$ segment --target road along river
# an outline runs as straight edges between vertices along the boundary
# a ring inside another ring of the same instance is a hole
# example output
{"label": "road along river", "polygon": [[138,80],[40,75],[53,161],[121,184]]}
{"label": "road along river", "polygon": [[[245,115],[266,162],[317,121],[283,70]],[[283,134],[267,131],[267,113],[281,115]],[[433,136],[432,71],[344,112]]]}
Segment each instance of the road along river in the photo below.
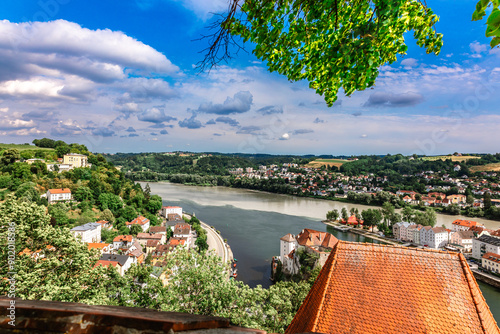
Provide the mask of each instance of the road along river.
{"label": "road along river", "polygon": [[[238,263],[238,278],[251,286],[261,285],[266,288],[271,284],[269,280],[270,272],[270,263],[272,256],[279,255],[279,238],[288,233],[296,234],[306,227],[322,231],[326,231],[328,227],[321,222],[328,210],[355,207],[361,210],[375,207],[307,198],[303,198],[234,188],[189,186],[163,182],[159,183],[150,183],[152,193],[162,196],[165,205],[180,205],[185,212],[194,212],[199,219],[221,231],[222,238],[227,238],[229,244]],[[495,318],[500,321],[500,290],[478,282]],[[372,240],[356,234],[339,232],[332,229],[327,230],[341,240],[365,242],[374,242]],[[438,214],[437,226],[445,225],[450,227],[452,221],[461,217]],[[493,229],[500,229],[500,222],[485,220],[474,219]]]}

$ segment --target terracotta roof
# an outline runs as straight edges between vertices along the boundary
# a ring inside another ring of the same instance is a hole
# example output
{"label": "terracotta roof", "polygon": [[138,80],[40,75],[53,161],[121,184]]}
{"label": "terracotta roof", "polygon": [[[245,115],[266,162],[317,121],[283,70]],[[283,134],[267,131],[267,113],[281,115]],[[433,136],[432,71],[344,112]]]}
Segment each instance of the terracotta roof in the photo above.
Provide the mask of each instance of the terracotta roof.
{"label": "terracotta roof", "polygon": [[184,245],[186,242],[187,241],[186,238],[185,238],[174,237],[170,238],[168,242],[168,246],[174,247],[180,245]]}
{"label": "terracotta roof", "polygon": [[181,208],[180,206],[163,206],[164,209],[168,209]]}
{"label": "terracotta roof", "polygon": [[150,226],[149,232],[154,233],[166,232],[166,227],[164,226],[152,226],[151,228]]}
{"label": "terracotta roof", "polygon": [[98,260],[94,267],[94,268],[101,265],[102,266],[106,267],[110,265],[113,265],[111,266],[116,267],[119,263],[116,261]]}
{"label": "terracotta roof", "polygon": [[88,247],[89,251],[91,249],[102,249],[110,245],[107,243],[88,243]]}
{"label": "terracotta roof", "polygon": [[122,235],[115,237],[113,240],[113,242],[132,242],[133,238],[133,236],[131,235]]}
{"label": "terracotta roof", "polygon": [[286,331],[286,334],[312,332],[330,334],[339,333],[500,333],[500,331],[462,254],[449,252],[373,244],[367,244],[339,241],[329,256],[315,283]]}
{"label": "terracotta roof", "polygon": [[328,245],[335,245],[338,240],[332,235],[326,232],[323,232],[310,229],[304,229],[296,238],[299,245],[304,246],[319,246],[328,247]]}
{"label": "terracotta roof", "polygon": [[159,244],[159,240],[147,240],[146,245],[146,247],[155,247]]}
{"label": "terracotta roof", "polygon": [[56,194],[71,193],[70,189],[68,188],[59,188],[57,189],[49,189],[50,194]]}
{"label": "terracotta roof", "polygon": [[176,223],[174,230],[174,234],[179,235],[186,235],[190,234],[191,229],[191,225],[190,225],[186,223],[178,223],[177,225]]}
{"label": "terracotta roof", "polygon": [[463,220],[458,219],[452,222],[453,225],[456,225],[470,228],[478,225],[477,222],[473,221]]}
{"label": "terracotta roof", "polygon": [[500,255],[495,253],[487,252],[489,253],[485,253],[482,257],[484,259],[498,263],[500,263]]}
{"label": "terracotta roof", "polygon": [[160,240],[164,237],[163,236],[162,234],[148,233],[138,233],[137,235],[137,239],[145,239],[156,240]]}
{"label": "terracotta roof", "polygon": [[130,222],[127,222],[124,224],[129,225],[135,225],[133,224],[143,225],[149,223],[149,219],[146,218],[142,216],[140,216]]}
{"label": "terracotta roof", "polygon": [[288,233],[288,234],[280,238],[280,240],[282,240],[286,242],[293,242],[295,239],[292,234]]}

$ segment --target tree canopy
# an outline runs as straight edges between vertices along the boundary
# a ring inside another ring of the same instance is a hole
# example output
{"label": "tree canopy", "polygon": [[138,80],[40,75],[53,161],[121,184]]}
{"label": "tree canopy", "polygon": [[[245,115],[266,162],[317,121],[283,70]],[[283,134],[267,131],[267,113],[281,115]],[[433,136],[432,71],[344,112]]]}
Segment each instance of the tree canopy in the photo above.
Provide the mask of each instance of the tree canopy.
{"label": "tree canopy", "polygon": [[492,48],[500,44],[500,9],[499,11],[500,4],[500,0],[481,0],[477,3],[475,12],[474,12],[471,20],[476,21],[483,19],[486,15],[486,11],[487,7],[492,5],[493,9],[488,17],[487,22],[486,37],[492,37],[492,40],[490,41],[490,45]]}
{"label": "tree canopy", "polygon": [[276,71],[292,81],[305,80],[309,81],[309,86],[325,98],[326,103],[331,107],[337,99],[337,92],[342,88],[348,97],[356,90],[362,90],[373,86],[379,73],[378,68],[382,65],[396,61],[398,55],[406,55],[405,33],[412,31],[418,46],[425,47],[427,53],[439,54],[442,44],[442,34],[437,33],[434,27],[439,17],[420,0],[383,0],[351,1],[333,0],[327,1],[305,0],[247,0],[240,5],[238,0],[230,0],[228,14],[220,16],[220,20],[213,25],[215,33],[205,38],[209,38],[210,45],[206,50],[205,59],[199,64],[202,69],[209,68],[230,57],[229,48],[234,36],[241,37],[244,42],[252,42],[255,46],[253,52],[258,58],[266,62],[270,71]]}

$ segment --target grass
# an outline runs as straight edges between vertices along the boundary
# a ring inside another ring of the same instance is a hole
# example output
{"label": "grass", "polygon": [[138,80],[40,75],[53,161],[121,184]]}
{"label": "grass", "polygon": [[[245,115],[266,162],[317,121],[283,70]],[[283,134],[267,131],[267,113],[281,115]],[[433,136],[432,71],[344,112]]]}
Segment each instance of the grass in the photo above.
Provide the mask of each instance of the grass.
{"label": "grass", "polygon": [[486,171],[484,172],[493,171],[500,171],[500,163],[490,163],[492,164],[488,164],[480,166],[472,166],[468,168],[473,172],[477,172]]}
{"label": "grass", "polygon": [[348,162],[347,160],[337,159],[319,159],[312,161],[304,166],[306,167],[319,168],[324,165],[329,167],[334,166],[339,167]]}
{"label": "grass", "polygon": [[423,157],[420,159],[425,160],[431,161],[440,160],[445,160],[450,159],[454,162],[459,162],[466,161],[470,159],[480,159],[480,157],[476,156],[432,156],[430,157]]}

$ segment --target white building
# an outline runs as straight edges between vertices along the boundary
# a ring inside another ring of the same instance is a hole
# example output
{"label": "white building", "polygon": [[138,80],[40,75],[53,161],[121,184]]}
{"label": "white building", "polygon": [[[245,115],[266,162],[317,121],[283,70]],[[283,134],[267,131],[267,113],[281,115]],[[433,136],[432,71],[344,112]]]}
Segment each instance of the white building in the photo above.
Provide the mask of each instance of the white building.
{"label": "white building", "polygon": [[288,273],[295,274],[294,269],[296,267],[293,263],[294,261],[293,257],[289,256],[293,251],[297,249],[298,245],[296,238],[290,233],[280,238],[280,259],[283,266],[283,271]]}
{"label": "white building", "polygon": [[142,229],[143,232],[146,232],[150,227],[150,220],[142,216],[140,216],[130,222],[126,222],[125,225],[130,229],[132,225],[139,225]]}
{"label": "white building", "polygon": [[88,223],[83,225],[72,228],[71,232],[76,238],[80,237],[82,242],[89,243],[97,243],[101,242],[101,225],[96,223]]}
{"label": "white building", "polygon": [[117,267],[119,273],[123,276],[129,269],[132,264],[136,263],[136,258],[131,256],[126,255],[110,254],[103,254],[98,262],[98,264],[108,265],[111,264]]}
{"label": "white building", "polygon": [[176,238],[185,238],[186,240],[186,247],[190,248],[192,244],[192,240],[191,225],[188,224],[183,222],[184,223],[179,223],[174,226],[173,237]]}
{"label": "white building", "polygon": [[113,245],[114,249],[126,248],[130,248],[132,246],[133,242],[133,236],[131,235],[119,235],[113,239]]}
{"label": "white building", "polygon": [[168,215],[169,214],[178,214],[181,218],[182,216],[182,207],[176,206],[163,206],[162,209],[162,216],[166,218]]}
{"label": "white building", "polygon": [[60,201],[69,201],[72,199],[71,190],[68,188],[63,188],[59,189],[49,189],[46,194],[47,199],[49,204]]}
{"label": "white building", "polygon": [[444,247],[448,243],[449,237],[449,232],[445,228],[441,227],[436,227],[432,228],[431,226],[425,226],[420,229],[420,237],[419,244],[427,247],[436,249]]}
{"label": "white building", "polygon": [[483,235],[477,239],[473,239],[472,257],[476,259],[481,260],[484,254],[489,253],[500,254],[500,238],[498,237],[487,235]]}
{"label": "white building", "polygon": [[88,157],[85,155],[74,153],[70,153],[63,156],[63,163],[66,164],[72,165],[72,168],[86,167],[90,167],[92,165],[88,163]]}
{"label": "white building", "polygon": [[482,266],[484,268],[493,272],[500,273],[500,256],[499,254],[491,253],[488,253],[484,254],[481,260]]}

